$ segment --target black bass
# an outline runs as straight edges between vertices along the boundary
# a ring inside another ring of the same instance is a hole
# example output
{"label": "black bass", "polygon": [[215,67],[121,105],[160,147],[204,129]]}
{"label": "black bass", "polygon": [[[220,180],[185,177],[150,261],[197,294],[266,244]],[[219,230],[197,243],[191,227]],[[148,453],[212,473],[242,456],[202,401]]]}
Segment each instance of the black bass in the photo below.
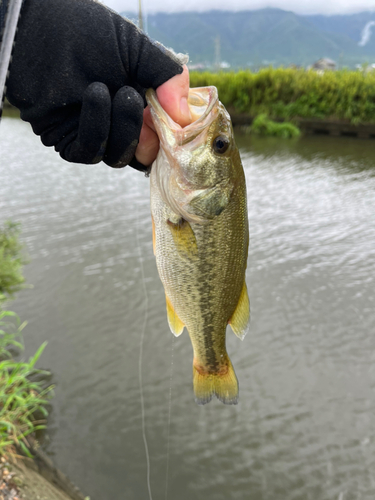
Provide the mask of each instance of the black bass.
{"label": "black bass", "polygon": [[151,207],[153,226],[153,241],[158,271],[165,290],[169,326],[175,336],[179,336],[186,325],[194,349],[193,380],[196,403],[203,404],[208,403],[214,395],[225,404],[236,404],[238,400],[238,381],[226,350],[225,338],[227,323],[239,338],[244,339],[249,323],[249,302],[245,278],[249,240],[245,177],[239,153],[235,143],[230,117],[218,98],[216,87],[190,89],[188,102],[194,121],[183,129],[169,117],[159,103],[155,92],[150,89],[146,94],[154,125],[160,140],[160,150],[151,170]]}

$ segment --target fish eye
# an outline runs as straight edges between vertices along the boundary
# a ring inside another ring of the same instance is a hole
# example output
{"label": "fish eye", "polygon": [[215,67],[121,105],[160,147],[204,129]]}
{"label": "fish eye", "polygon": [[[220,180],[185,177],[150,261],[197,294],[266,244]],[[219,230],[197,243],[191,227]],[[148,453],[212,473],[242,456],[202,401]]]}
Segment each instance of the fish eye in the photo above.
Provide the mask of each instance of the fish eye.
{"label": "fish eye", "polygon": [[222,154],[226,152],[228,148],[230,143],[229,138],[223,135],[219,135],[214,139],[213,144],[213,148],[216,153],[221,154]]}

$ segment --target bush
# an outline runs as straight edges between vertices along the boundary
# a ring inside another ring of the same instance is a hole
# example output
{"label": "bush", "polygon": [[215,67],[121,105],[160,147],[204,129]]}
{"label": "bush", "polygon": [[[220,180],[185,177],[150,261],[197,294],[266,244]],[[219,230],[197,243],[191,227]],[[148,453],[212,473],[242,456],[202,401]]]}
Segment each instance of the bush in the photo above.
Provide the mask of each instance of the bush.
{"label": "bush", "polygon": [[269,119],[267,115],[263,113],[257,116],[254,120],[250,129],[252,132],[260,135],[273,136],[285,138],[289,138],[298,137],[301,133],[298,127],[293,124],[289,122],[278,123],[273,121]]}
{"label": "bush", "polygon": [[272,118],[288,119],[300,117],[309,118],[331,118],[348,120],[353,123],[375,122],[375,72],[361,72],[345,70],[320,74],[312,70],[284,68],[265,68],[254,74],[248,71],[231,72],[227,73],[191,72],[190,78],[191,86],[195,87],[213,85],[218,88],[220,99],[231,112],[245,113],[254,116],[265,113]]}
{"label": "bush", "polygon": [[6,300],[13,297],[15,293],[26,287],[24,284],[25,280],[22,273],[23,265],[27,263],[27,259],[23,251],[23,245],[19,242],[20,225],[10,222],[6,222],[3,228],[0,228],[0,306]]}

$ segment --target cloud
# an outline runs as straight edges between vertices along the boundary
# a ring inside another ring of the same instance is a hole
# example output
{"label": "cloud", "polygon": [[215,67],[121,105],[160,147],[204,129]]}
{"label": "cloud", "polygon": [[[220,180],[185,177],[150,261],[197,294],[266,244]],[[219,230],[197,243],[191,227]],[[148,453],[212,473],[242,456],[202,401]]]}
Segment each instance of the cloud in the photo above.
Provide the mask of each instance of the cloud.
{"label": "cloud", "polygon": [[362,37],[361,40],[358,45],[361,46],[365,46],[369,41],[371,37],[371,27],[375,25],[375,22],[373,21],[369,21],[365,26],[362,32],[361,37]]}
{"label": "cloud", "polygon": [[[374,0],[330,0],[328,3],[327,0],[253,0],[232,0],[229,4],[227,0],[142,0],[143,10],[151,13],[161,11],[165,12],[188,11],[196,10],[201,11],[214,9],[231,10],[254,10],[267,7],[272,7],[295,12],[299,14],[339,14],[352,13],[370,10],[374,10]],[[136,12],[138,9],[138,0],[105,0],[102,2],[118,12],[125,11],[132,11]]]}

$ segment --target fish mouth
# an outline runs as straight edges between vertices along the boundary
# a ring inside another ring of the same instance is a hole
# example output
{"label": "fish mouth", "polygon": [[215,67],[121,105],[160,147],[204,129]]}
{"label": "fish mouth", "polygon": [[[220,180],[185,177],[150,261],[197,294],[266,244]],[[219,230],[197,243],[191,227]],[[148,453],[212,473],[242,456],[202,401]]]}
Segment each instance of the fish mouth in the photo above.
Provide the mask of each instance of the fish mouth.
{"label": "fish mouth", "polygon": [[162,144],[168,144],[170,147],[181,146],[190,142],[207,129],[215,119],[218,113],[218,93],[216,87],[209,87],[189,88],[188,103],[193,119],[192,123],[183,128],[170,117],[162,107],[158,100],[155,90],[149,88],[146,93],[146,99],[149,106],[156,131]]}

